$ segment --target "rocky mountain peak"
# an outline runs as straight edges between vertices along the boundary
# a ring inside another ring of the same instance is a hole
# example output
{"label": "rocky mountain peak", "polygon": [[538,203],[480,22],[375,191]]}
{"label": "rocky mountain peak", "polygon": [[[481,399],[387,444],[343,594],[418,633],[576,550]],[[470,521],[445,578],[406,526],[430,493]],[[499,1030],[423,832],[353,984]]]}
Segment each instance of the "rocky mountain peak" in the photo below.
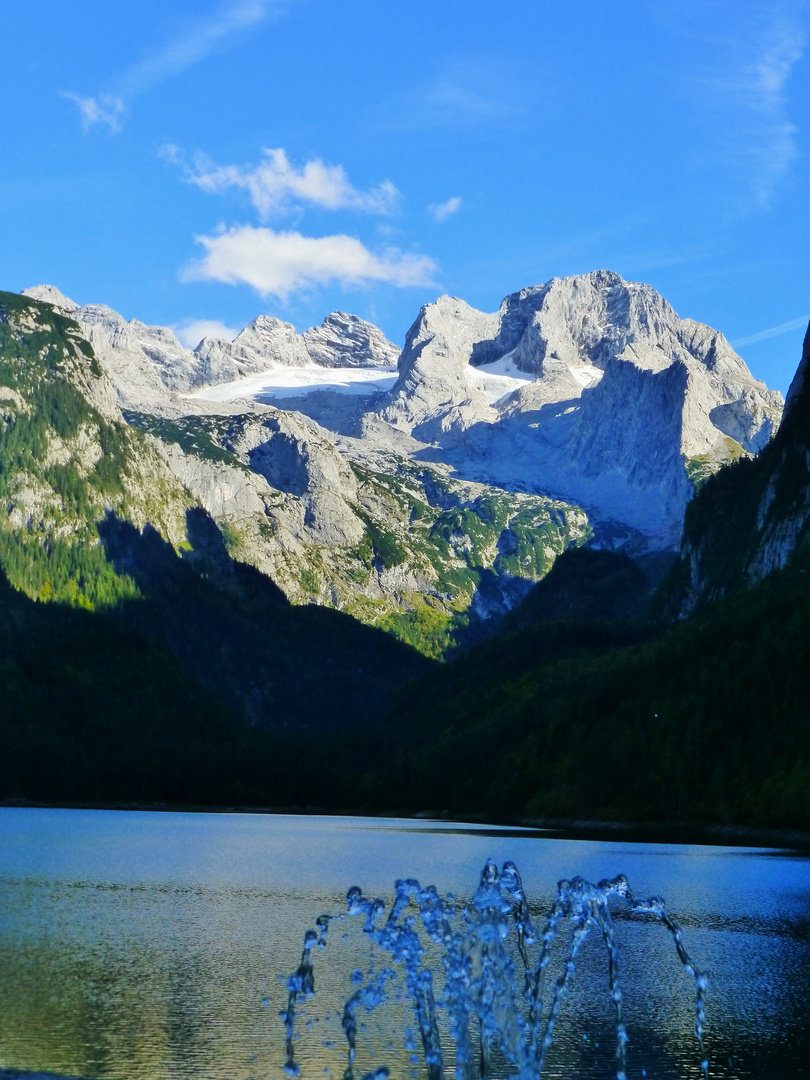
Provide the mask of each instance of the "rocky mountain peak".
{"label": "rocky mountain peak", "polygon": [[549,490],[572,497],[671,546],[677,543],[683,512],[692,489],[683,462],[710,471],[735,455],[759,452],[779,425],[783,398],[756,380],[720,332],[692,320],[680,319],[670,304],[649,285],[624,281],[617,273],[602,271],[552,280],[508,295],[494,314],[481,313],[455,297],[444,297],[423,308],[407,336],[396,384],[376,408],[375,416],[398,431],[443,448],[457,470],[479,479],[508,481],[529,490]]}
{"label": "rocky mountain peak", "polygon": [[[194,408],[173,397],[231,381],[235,390],[209,400],[230,401],[240,397],[239,383],[247,376],[269,375],[250,384],[262,407],[271,402],[303,411],[338,436],[355,437],[365,453],[426,454],[452,468],[466,481],[508,486],[513,490],[574,500],[596,518],[638,531],[655,546],[676,546],[693,479],[708,474],[733,457],[760,452],[779,425],[783,399],[756,380],[719,331],[679,315],[650,285],[626,281],[612,271],[602,270],[552,280],[508,294],[496,312],[480,312],[458,297],[444,296],[423,307],[407,334],[392,386],[370,369],[391,368],[398,351],[375,326],[345,312],[335,312],[301,335],[292,324],[265,314],[256,318],[231,342],[207,337],[192,352],[183,348],[169,329],[128,322],[106,307],[91,305],[71,309],[127,408],[175,412]],[[342,379],[327,372],[339,369],[361,369]],[[60,296],[49,286],[42,295]],[[199,408],[216,410],[207,400]]]}
{"label": "rocky mountain peak", "polygon": [[302,336],[304,345],[312,362],[325,367],[391,367],[396,365],[400,352],[399,348],[386,339],[378,328],[354,315],[334,311],[326,317],[320,327],[309,328]]}
{"label": "rocky mountain peak", "polygon": [[65,311],[72,312],[80,306],[65,296],[63,293],[54,286],[46,284],[22,290],[22,295],[29,297],[36,300],[48,303]]}
{"label": "rocky mountain peak", "polygon": [[318,326],[299,335],[292,324],[272,316],[259,315],[231,341],[206,336],[193,350],[185,349],[170,328],[129,321],[107,306],[99,304],[77,305],[52,285],[41,285],[25,290],[23,295],[55,305],[76,319],[115,386],[121,405],[128,408],[168,408],[171,393],[185,394],[209,386],[234,381],[278,367],[303,368],[314,365],[331,368],[354,367],[393,367],[400,352],[378,328],[354,315],[334,311]]}
{"label": "rocky mountain peak", "polygon": [[310,362],[306,349],[294,326],[277,318],[264,315],[260,315],[244,328],[232,343],[234,353],[241,352],[251,356],[251,370],[265,370],[275,365],[294,366],[303,366]]}

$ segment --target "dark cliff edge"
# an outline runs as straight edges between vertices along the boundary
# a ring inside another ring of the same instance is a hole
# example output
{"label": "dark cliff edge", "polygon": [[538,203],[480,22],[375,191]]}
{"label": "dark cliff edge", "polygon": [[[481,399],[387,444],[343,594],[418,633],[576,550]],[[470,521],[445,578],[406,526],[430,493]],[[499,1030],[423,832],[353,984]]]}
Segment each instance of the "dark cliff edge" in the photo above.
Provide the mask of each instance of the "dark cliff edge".
{"label": "dark cliff edge", "polygon": [[810,526],[810,329],[808,325],[801,361],[788,393],[782,424],[771,442],[753,459],[743,458],[721,470],[700,488],[687,507],[680,558],[661,596],[662,609],[671,616],[682,617],[701,605],[758,581],[772,571],[785,566],[807,549]]}

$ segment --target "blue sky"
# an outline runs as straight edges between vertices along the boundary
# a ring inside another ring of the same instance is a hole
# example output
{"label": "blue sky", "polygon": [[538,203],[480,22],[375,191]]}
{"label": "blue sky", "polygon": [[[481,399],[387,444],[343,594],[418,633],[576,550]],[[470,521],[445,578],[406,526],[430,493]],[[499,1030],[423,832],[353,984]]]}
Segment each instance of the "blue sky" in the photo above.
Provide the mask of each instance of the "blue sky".
{"label": "blue sky", "polygon": [[48,281],[80,303],[101,302],[142,321],[175,326],[192,338],[202,319],[237,329],[260,313],[276,314],[304,329],[338,308],[374,321],[399,345],[422,304],[446,292],[493,311],[506,293],[559,276],[606,268],[655,286],[680,313],[722,329],[761,379],[785,392],[797,363],[810,306],[810,8],[804,0],[582,0],[577,1],[407,0],[397,4],[319,0],[144,0],[140,3],[41,0],[4,5],[0,185],[0,288],[15,290]]}

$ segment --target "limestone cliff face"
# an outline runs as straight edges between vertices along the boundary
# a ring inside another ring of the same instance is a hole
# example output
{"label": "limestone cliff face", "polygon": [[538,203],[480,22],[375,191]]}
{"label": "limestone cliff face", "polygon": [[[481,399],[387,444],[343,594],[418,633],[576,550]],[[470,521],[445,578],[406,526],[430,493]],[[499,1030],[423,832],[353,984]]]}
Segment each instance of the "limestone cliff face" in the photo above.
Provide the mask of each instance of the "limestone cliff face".
{"label": "limestone cliff face", "polygon": [[236,419],[222,442],[256,475],[264,478],[270,487],[300,500],[303,513],[300,531],[300,540],[330,546],[353,545],[361,542],[365,529],[363,522],[351,508],[357,504],[357,482],[354,472],[317,425],[299,414],[275,411],[271,414]]}
{"label": "limestone cliff face", "polygon": [[496,327],[496,316],[480,313],[458,298],[444,296],[432,304],[423,306],[417,319],[409,330],[398,364],[399,378],[377,412],[380,419],[398,429],[406,431],[422,442],[441,442],[446,435],[460,432],[479,422],[494,422],[498,417],[482,393],[469,381],[466,371],[474,346],[491,337]]}
{"label": "limestone cliff face", "polygon": [[[680,319],[668,303],[648,285],[625,282],[617,274],[600,271],[528,288],[505,298],[498,312],[488,316],[449,296],[423,308],[409,334],[399,363],[400,379],[377,412],[383,419],[420,437],[447,429],[434,422],[455,409],[468,427],[479,420],[490,422],[541,405],[581,397],[583,389],[597,386],[609,364],[619,358],[653,373],[677,364],[685,365],[691,377],[684,396],[684,419],[681,435],[683,453],[688,456],[710,451],[724,434],[736,439],[747,451],[758,452],[777,428],[782,407],[782,397],[752,377],[743,360],[731,349],[722,334],[692,320]],[[485,368],[508,357],[519,371],[533,376],[535,383],[521,389],[523,400],[506,399],[494,413],[476,393],[474,368]],[[628,410],[619,420],[631,426],[635,418]]]}
{"label": "limestone cliff face", "polygon": [[497,313],[484,314],[449,296],[423,308],[407,339],[394,388],[374,409],[375,426],[367,419],[365,429],[380,435],[379,422],[444,449],[458,472],[492,481],[498,476],[527,490],[550,490],[582,502],[596,514],[613,518],[649,535],[654,546],[676,546],[691,485],[684,467],[693,461],[709,472],[736,454],[759,452],[780,424],[782,396],[755,380],[720,332],[679,316],[649,285],[626,282],[615,273],[600,271],[531,287],[506,297]]}
{"label": "limestone cliff face", "polygon": [[70,315],[79,324],[115,389],[120,405],[125,408],[166,408],[166,393],[186,394],[204,387],[237,380],[278,367],[393,367],[400,352],[373,324],[338,311],[327,316],[322,325],[299,335],[292,324],[264,315],[257,317],[231,341],[206,336],[192,350],[186,349],[168,327],[150,326],[135,320],[127,321],[111,308],[98,304],[80,306],[49,284],[24,290],[23,295],[49,303]]}
{"label": "limestone cliff face", "polygon": [[400,349],[385,338],[377,327],[355,316],[336,311],[326,317],[320,327],[310,328],[301,336],[311,362],[326,367],[391,367],[396,366]]}
{"label": "limestone cliff face", "polygon": [[781,425],[773,439],[754,460],[743,460],[707,481],[687,511],[678,569],[669,600],[673,613],[685,615],[701,602],[713,599],[760,578],[808,551],[810,538],[810,330],[808,326],[801,361],[788,394]]}
{"label": "limestone cliff face", "polygon": [[749,579],[757,579],[775,568],[784,566],[799,549],[806,546],[810,529],[810,376],[810,325],[808,325],[800,364],[789,389],[782,425],[761,464],[762,470],[769,473],[766,485],[756,508],[756,541],[747,569]]}

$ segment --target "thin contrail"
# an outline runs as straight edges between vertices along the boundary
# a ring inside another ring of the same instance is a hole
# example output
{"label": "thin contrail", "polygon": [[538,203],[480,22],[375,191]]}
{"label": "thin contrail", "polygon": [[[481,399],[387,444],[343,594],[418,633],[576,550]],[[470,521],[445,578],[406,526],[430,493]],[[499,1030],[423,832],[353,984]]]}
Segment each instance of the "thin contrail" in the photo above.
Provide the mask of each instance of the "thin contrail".
{"label": "thin contrail", "polygon": [[785,323],[761,331],[752,335],[736,339],[729,343],[735,348],[756,343],[803,327],[808,323],[808,316],[804,316]]}

